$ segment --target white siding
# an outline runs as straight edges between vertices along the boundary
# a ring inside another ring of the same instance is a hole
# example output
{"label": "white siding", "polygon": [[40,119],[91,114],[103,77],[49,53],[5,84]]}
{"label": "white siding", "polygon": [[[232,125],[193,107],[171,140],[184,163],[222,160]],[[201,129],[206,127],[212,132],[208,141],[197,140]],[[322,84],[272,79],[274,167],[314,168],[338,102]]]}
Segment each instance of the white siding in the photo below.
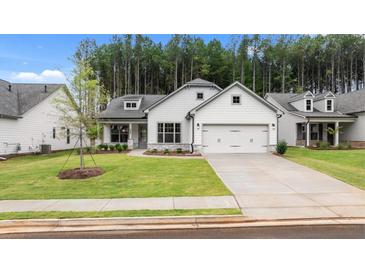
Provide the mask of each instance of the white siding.
{"label": "white siding", "polygon": [[[55,92],[47,98],[37,105],[22,115],[24,117],[16,120],[0,119],[0,154],[8,154],[16,152],[16,144],[19,143],[21,148],[20,153],[25,153],[34,151],[41,144],[51,144],[53,150],[72,149],[77,139],[71,135],[70,145],[66,141],[65,129],[61,129],[62,125],[59,119],[59,113],[52,101],[58,96],[65,96],[61,90]],[[53,127],[56,127],[56,139],[53,139]]]}
{"label": "white siding", "polygon": [[340,126],[342,127],[341,132],[342,132],[341,136],[341,140],[352,141],[365,141],[365,112],[360,113],[356,114],[358,117],[354,123],[341,123]]}
{"label": "white siding", "polygon": [[284,113],[281,118],[278,119],[278,139],[280,140],[284,140],[287,142],[289,146],[296,146],[296,138],[297,140],[296,131],[296,123],[300,123],[304,121],[304,118],[291,114],[287,111],[274,100],[269,96],[268,95],[267,100],[267,101],[271,103],[277,107],[284,112]]}
{"label": "white siding", "polygon": [[[232,88],[224,93],[196,112],[195,117],[195,143],[198,147],[202,145],[202,129],[204,124],[230,124],[263,125],[269,125],[269,145],[276,145],[276,122],[277,124],[276,112],[271,109],[239,87],[234,85]],[[241,95],[241,104],[237,105],[231,105],[232,95],[237,95]]]}
{"label": "white siding", "polygon": [[186,144],[191,143],[191,121],[186,119],[187,113],[192,109],[203,102],[203,100],[196,100],[196,92],[204,92],[204,100],[206,100],[218,92],[218,90],[214,88],[202,87],[186,87],[180,91],[163,102],[161,104],[150,110],[148,114],[148,144],[157,144],[157,124],[160,122],[168,122],[181,123],[181,143]]}

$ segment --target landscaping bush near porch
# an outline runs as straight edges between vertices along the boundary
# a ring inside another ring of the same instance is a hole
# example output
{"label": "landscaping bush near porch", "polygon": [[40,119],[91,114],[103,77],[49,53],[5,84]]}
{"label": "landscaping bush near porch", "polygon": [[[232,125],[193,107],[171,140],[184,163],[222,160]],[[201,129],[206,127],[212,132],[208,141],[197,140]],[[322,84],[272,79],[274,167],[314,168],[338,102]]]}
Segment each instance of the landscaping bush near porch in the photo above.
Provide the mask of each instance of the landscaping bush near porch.
{"label": "landscaping bush near porch", "polygon": [[[188,159],[132,157],[117,152],[113,154],[97,154],[93,155],[97,165],[104,170],[104,174],[96,177],[80,180],[61,180],[56,177],[66,160],[68,152],[61,152],[48,155],[36,155],[19,157],[0,163],[0,199],[49,199],[72,198],[110,198],[188,196],[202,196],[231,195],[204,158],[202,159]],[[64,169],[77,168],[79,159],[77,155],[72,155]],[[93,163],[90,156],[85,155],[86,165],[92,167]]]}

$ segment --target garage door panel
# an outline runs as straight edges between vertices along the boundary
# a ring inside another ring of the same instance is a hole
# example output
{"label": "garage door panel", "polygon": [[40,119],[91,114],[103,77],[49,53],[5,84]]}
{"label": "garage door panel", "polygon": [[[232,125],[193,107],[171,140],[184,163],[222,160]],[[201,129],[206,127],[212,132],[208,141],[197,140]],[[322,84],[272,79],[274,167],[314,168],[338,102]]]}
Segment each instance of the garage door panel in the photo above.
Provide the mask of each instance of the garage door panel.
{"label": "garage door panel", "polygon": [[203,125],[203,151],[206,153],[263,153],[267,152],[268,132],[266,125]]}

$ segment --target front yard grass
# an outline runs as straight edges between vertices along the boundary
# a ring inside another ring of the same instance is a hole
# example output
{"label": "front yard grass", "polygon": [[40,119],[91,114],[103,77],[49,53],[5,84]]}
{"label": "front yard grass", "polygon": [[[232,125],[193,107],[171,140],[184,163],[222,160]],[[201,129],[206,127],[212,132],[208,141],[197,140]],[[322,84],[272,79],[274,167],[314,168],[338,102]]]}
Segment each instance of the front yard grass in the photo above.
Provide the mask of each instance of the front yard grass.
{"label": "front yard grass", "polygon": [[[61,152],[48,155],[37,155],[17,157],[4,162],[0,162],[0,200],[17,199],[36,199],[103,198],[159,197],[178,196],[211,196],[232,195],[223,184],[209,165],[205,159],[178,159],[131,157],[124,154],[106,154],[94,155],[97,165],[105,170],[104,174],[100,176],[82,180],[61,180],[56,177],[67,157],[67,152]],[[73,154],[65,168],[74,168],[78,166],[79,157]],[[86,166],[93,166],[90,156],[86,156]]]}
{"label": "front yard grass", "polygon": [[241,211],[238,209],[197,209],[193,210],[136,210],[114,211],[82,212],[62,211],[38,212],[34,211],[24,212],[14,212],[0,213],[0,220],[30,219],[54,219],[77,218],[98,218],[121,217],[141,217],[184,216],[211,215],[242,215]]}
{"label": "front yard grass", "polygon": [[345,182],[365,190],[365,150],[361,149],[357,150],[314,150],[302,148],[298,148],[290,147],[285,155],[286,158],[324,173]]}

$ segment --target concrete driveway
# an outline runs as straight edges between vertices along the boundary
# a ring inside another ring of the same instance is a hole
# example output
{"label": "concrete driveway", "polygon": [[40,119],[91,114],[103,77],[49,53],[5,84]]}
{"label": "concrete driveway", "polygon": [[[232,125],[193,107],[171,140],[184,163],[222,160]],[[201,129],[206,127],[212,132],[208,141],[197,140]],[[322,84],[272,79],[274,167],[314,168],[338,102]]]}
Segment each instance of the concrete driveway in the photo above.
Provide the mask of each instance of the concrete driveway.
{"label": "concrete driveway", "polygon": [[253,218],[268,219],[316,218],[341,217],[365,217],[365,192],[331,177],[272,154],[206,154],[205,156],[218,175],[235,196],[239,205],[245,216]]}

